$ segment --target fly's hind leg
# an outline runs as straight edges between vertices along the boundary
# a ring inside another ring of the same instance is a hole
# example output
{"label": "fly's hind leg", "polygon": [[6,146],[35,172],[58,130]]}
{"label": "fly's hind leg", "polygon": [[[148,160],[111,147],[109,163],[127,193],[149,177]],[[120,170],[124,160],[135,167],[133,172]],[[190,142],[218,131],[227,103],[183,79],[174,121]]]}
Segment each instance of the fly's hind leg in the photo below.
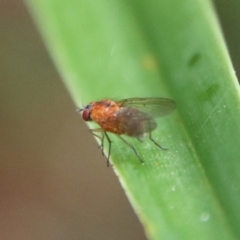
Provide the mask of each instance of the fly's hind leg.
{"label": "fly's hind leg", "polygon": [[159,144],[152,138],[151,132],[149,132],[149,139],[157,146],[161,149],[163,150],[167,150],[167,148],[164,148]]}

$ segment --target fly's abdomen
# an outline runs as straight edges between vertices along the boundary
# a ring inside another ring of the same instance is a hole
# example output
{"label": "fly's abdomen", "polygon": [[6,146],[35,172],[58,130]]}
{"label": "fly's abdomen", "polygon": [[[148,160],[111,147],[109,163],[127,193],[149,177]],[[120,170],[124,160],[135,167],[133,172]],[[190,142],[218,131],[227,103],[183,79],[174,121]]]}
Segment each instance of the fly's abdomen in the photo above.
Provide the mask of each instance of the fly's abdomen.
{"label": "fly's abdomen", "polygon": [[155,121],[149,114],[145,113],[133,108],[125,107],[118,112],[117,116],[117,120],[119,125],[119,129],[121,129],[121,134],[124,134],[133,137],[140,137],[144,135],[146,133],[153,131],[157,126],[156,122]]}

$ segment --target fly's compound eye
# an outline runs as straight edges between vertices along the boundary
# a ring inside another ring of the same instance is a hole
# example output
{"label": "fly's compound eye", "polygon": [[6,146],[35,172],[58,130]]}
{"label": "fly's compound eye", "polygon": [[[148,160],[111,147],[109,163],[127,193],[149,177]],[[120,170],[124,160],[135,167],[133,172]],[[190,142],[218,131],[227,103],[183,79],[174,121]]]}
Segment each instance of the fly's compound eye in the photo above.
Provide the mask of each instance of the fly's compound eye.
{"label": "fly's compound eye", "polygon": [[90,114],[90,113],[89,109],[85,109],[84,111],[83,109],[82,116],[83,120],[87,121],[91,121]]}

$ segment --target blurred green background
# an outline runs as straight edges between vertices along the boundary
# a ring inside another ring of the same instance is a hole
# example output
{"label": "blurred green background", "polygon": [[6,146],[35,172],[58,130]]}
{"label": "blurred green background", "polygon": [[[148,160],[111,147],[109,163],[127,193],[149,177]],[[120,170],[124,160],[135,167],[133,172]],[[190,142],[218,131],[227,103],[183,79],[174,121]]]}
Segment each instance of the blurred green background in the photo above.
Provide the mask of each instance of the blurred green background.
{"label": "blurred green background", "polygon": [[[146,238],[139,222],[127,200],[111,168],[106,168],[106,160],[102,156],[94,140],[81,118],[75,111],[76,107],[67,92],[46,51],[40,36],[22,1],[12,0],[0,0],[0,115],[0,233],[1,239],[35,240],[46,239],[50,240],[73,239],[87,240],[92,239],[132,239],[140,240]],[[240,69],[240,30],[239,26],[240,18],[240,2],[236,0],[217,0],[215,4],[234,65],[238,77]]]}

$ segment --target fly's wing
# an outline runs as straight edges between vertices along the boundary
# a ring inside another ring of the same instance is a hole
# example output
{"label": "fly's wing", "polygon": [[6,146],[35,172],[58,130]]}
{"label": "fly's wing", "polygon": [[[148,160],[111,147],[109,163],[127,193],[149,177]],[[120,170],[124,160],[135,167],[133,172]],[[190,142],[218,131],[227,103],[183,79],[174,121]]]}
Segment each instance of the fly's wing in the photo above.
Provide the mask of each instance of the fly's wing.
{"label": "fly's wing", "polygon": [[165,98],[128,98],[130,99],[125,99],[117,102],[117,104],[118,104],[123,107],[128,107],[137,109],[150,115],[151,117],[156,118],[164,116],[170,114],[176,107],[176,103],[172,100]]}

